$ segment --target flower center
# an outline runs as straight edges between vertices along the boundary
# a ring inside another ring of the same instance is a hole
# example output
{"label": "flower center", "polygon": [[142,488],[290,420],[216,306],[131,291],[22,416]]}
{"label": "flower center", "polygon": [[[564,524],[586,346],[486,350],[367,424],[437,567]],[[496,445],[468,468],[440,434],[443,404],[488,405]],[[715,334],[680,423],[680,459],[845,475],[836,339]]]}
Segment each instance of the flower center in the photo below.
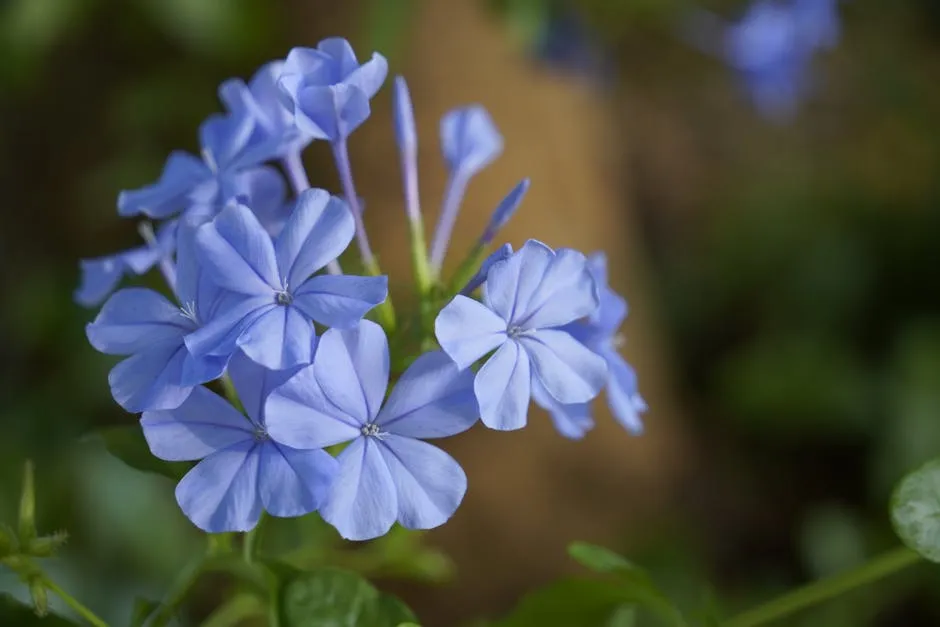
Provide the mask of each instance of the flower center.
{"label": "flower center", "polygon": [[196,311],[196,307],[195,302],[189,301],[182,304],[180,308],[180,315],[198,325],[199,323]]}
{"label": "flower center", "polygon": [[507,330],[507,334],[510,338],[515,339],[519,338],[527,332],[520,326],[510,326]]}
{"label": "flower center", "polygon": [[275,293],[274,300],[277,305],[283,306],[287,306],[292,304],[293,298],[291,294],[287,290],[283,290]]}
{"label": "flower center", "polygon": [[380,432],[379,425],[372,423],[361,426],[361,434],[366,437],[380,437]]}
{"label": "flower center", "polygon": [[256,427],[253,434],[255,441],[260,442],[266,441],[270,439],[270,437],[265,428],[261,427]]}

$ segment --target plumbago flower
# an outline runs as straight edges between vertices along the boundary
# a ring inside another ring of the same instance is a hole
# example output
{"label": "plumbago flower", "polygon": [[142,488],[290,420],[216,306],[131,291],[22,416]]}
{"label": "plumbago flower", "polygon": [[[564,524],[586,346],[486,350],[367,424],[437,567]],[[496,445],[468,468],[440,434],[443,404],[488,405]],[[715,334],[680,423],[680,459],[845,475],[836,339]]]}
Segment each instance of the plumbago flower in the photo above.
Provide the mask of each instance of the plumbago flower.
{"label": "plumbago flower", "polygon": [[[605,387],[609,406],[612,414],[619,423],[631,433],[638,434],[642,432],[643,426],[640,415],[646,411],[647,405],[638,392],[637,376],[634,369],[619,355],[619,346],[622,341],[618,331],[628,312],[626,301],[608,286],[606,256],[602,253],[595,253],[588,258],[589,268],[599,288],[599,305],[596,311],[586,318],[569,324],[565,328],[572,336],[605,360],[608,368],[608,379]],[[588,403],[565,405],[557,402],[540,387],[533,394],[535,402],[549,412],[557,429],[567,437],[579,440],[594,424]]]}
{"label": "plumbago flower", "polygon": [[186,338],[186,346],[197,356],[232,354],[236,346],[257,363],[272,369],[283,369],[310,362],[312,341],[316,334],[312,320],[328,326],[348,327],[355,324],[371,309],[385,300],[387,293],[387,276],[367,277],[323,275],[311,276],[344,251],[353,237],[353,219],[343,201],[318,188],[301,193],[291,215],[277,239],[273,241],[249,208],[236,204],[228,207],[197,232],[197,250],[201,262],[216,284],[239,297],[226,312]]}
{"label": "plumbago flower", "polygon": [[560,404],[586,403],[599,393],[606,379],[606,365],[603,359],[575,339],[563,327],[574,320],[593,314],[599,303],[596,285],[583,254],[569,249],[552,250],[540,242],[529,240],[520,251],[491,265],[484,286],[483,304],[459,294],[439,314],[435,323],[436,336],[441,346],[460,368],[467,368],[492,350],[497,350],[484,364],[476,376],[474,386],[484,424],[494,429],[510,430],[525,427],[527,408],[534,387],[542,389]]}
{"label": "plumbago flower", "polygon": [[129,412],[175,408],[188,398],[195,385],[218,378],[224,370],[228,356],[195,356],[185,347],[184,338],[199,328],[201,321],[211,318],[225,296],[217,286],[207,281],[196,261],[193,242],[194,226],[185,223],[181,228],[175,286],[181,305],[175,305],[158,292],[143,288],[129,288],[118,291],[109,298],[94,321],[85,328],[91,346],[105,354],[129,356],[110,371],[109,380],[114,400]]}
{"label": "plumbago flower", "polygon": [[720,18],[704,11],[694,11],[686,22],[687,37],[700,49],[723,60],[738,73],[756,109],[769,120],[787,121],[795,115],[799,105],[811,93],[813,86],[811,67],[813,56],[820,50],[835,47],[839,36],[839,21],[836,0],[755,0],[737,21],[727,23]]}
{"label": "plumbago flower", "polygon": [[[419,304],[402,326],[388,297],[388,282],[369,246],[346,140],[370,115],[370,101],[386,79],[387,63],[380,54],[361,65],[345,39],[327,39],[314,48],[294,48],[285,59],[264,65],[248,83],[232,78],[219,88],[228,113],[211,115],[199,130],[203,158],[173,152],[158,183],[119,195],[119,214],[154,218],[140,230],[147,246],[84,262],[76,300],[88,306],[105,298],[126,274],[141,274],[159,266],[171,298],[148,288],[124,288],[111,295],[86,330],[90,344],[102,353],[126,356],[108,375],[113,398],[127,411],[144,414],[139,422],[152,454],[163,460],[198,462],[176,486],[181,511],[199,528],[212,533],[251,530],[265,511],[274,516],[301,516],[316,512],[345,538],[361,541],[383,535],[394,525],[425,530],[447,522],[464,498],[468,480],[456,459],[424,440],[459,434],[481,419],[489,427],[505,431],[525,426],[530,400],[548,410],[561,434],[582,438],[592,425],[589,402],[604,388],[616,419],[637,433],[645,406],[636,389],[636,375],[617,353],[617,329],[626,314],[626,303],[607,286],[605,259],[529,240],[516,252],[508,243],[487,254],[502,228],[518,209],[531,184],[524,178],[507,194],[453,276],[442,278],[443,263],[468,182],[500,154],[504,140],[482,105],[459,107],[443,115],[439,142],[450,176],[430,252],[426,245],[418,189],[418,138],[410,94],[403,78],[394,80],[393,108]],[[330,143],[341,182],[343,199],[309,185],[300,152],[316,139]],[[366,277],[342,273],[337,259],[355,238]],[[226,400],[202,386],[223,377]],[[345,444],[336,458],[324,449]],[[275,164],[288,173],[290,191]],[[396,353],[417,345],[428,350]]]}
{"label": "plumbago flower", "polygon": [[274,371],[263,368],[239,353],[230,362],[228,372],[248,415],[243,415],[222,398],[203,387],[199,387],[176,409],[145,412],[140,420],[144,435],[154,456],[169,461],[201,461],[184,476],[176,488],[176,496],[181,509],[197,527],[211,533],[250,530],[256,525],[263,510],[277,517],[295,517],[315,511],[323,502],[337,469],[337,461],[324,451],[317,449],[296,450],[268,432],[265,403],[270,391],[293,374],[290,370]]}
{"label": "plumbago flower", "polygon": [[351,442],[338,458],[339,471],[320,514],[347,539],[364,540],[384,535],[396,520],[406,528],[423,529],[437,527],[451,517],[465,495],[467,479],[459,464],[445,452],[421,440],[455,435],[470,428],[477,420],[478,410],[473,392],[473,373],[461,371],[443,352],[423,354],[403,374],[383,407],[389,376],[389,356],[387,339],[380,326],[365,320],[352,330],[329,329],[320,341],[313,364],[301,370],[271,394],[267,402],[268,432],[277,440],[299,449],[317,449],[345,442]]}

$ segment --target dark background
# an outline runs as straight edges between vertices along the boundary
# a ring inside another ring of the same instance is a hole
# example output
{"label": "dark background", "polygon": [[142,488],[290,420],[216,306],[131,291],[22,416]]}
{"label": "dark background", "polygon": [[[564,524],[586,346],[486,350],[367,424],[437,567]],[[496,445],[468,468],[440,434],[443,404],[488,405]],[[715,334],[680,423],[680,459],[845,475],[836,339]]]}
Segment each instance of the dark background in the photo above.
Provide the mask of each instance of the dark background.
{"label": "dark background", "polygon": [[[848,568],[895,544],[886,513],[891,487],[903,474],[940,453],[940,46],[940,10],[934,1],[855,0],[841,4],[843,31],[839,47],[814,59],[818,88],[791,124],[768,122],[751,108],[731,70],[684,44],[675,25],[690,3],[649,0],[551,2],[503,0],[486,6],[538,72],[550,67],[566,80],[589,83],[611,113],[613,131],[604,149],[620,156],[615,181],[641,244],[642,268],[611,268],[612,273],[644,272],[644,292],[626,294],[633,308],[655,312],[671,376],[662,383],[679,409],[678,427],[697,452],[697,461],[658,514],[656,527],[623,541],[633,559],[646,565],[691,608],[711,596],[720,607],[741,608],[793,584]],[[116,625],[129,615],[134,595],[156,596],[200,542],[190,525],[178,512],[166,480],[128,470],[83,436],[96,426],[131,422],[109,398],[105,377],[113,361],[92,351],[82,327],[94,314],[72,304],[79,260],[134,245],[134,225],[115,216],[116,193],[154,180],[169,149],[195,149],[196,127],[218,107],[214,89],[225,78],[245,75],[295,45],[312,45],[330,24],[344,24],[358,51],[387,51],[393,70],[418,2],[362,1],[340,11],[326,3],[250,0],[8,0],[0,4],[0,291],[3,303],[0,330],[0,519],[13,522],[22,460],[28,456],[37,462],[41,526],[47,531],[66,527],[74,539],[49,569],[54,577]],[[792,625],[940,625],[940,570],[923,566],[787,621]],[[726,17],[741,13],[743,2],[701,2]],[[505,601],[475,603],[481,616],[504,609]],[[307,29],[295,17],[319,12],[326,20]],[[407,599],[421,615],[424,594],[415,587]],[[23,592],[15,578],[0,572],[3,588]],[[359,190],[368,198],[369,176],[360,173]],[[646,421],[657,421],[655,404]]]}

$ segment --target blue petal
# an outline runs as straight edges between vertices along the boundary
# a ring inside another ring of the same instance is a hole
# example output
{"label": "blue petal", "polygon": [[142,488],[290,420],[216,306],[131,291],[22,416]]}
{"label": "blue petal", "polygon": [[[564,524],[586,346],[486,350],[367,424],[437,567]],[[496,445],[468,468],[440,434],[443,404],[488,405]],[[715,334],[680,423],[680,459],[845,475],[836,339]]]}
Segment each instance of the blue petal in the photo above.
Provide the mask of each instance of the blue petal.
{"label": "blue petal", "polygon": [[593,429],[594,423],[590,413],[590,405],[586,403],[564,405],[552,398],[537,379],[533,377],[532,384],[532,393],[533,399],[537,404],[548,412],[557,431],[566,438],[577,440],[583,438],[589,430]]}
{"label": "blue petal", "polygon": [[[312,85],[330,85],[341,77],[336,75],[339,69],[330,55],[317,49],[301,47],[297,47],[290,50],[285,60],[283,70],[279,84],[282,89],[290,85],[281,85],[281,80],[287,77],[297,76],[299,81]],[[296,93],[287,89],[288,93],[296,97]]]}
{"label": "blue petal", "polygon": [[281,289],[273,242],[250,209],[242,205],[234,204],[224,208],[213,221],[201,227],[196,234],[198,257],[211,277],[219,286],[234,292],[250,295],[269,294],[273,297],[272,290]]}
{"label": "blue petal", "polygon": [[187,349],[187,356],[183,364],[180,385],[198,385],[219,379],[224,373],[227,367],[230,355],[206,355],[201,357],[197,357],[191,354]]}
{"label": "blue petal", "polygon": [[359,436],[362,423],[356,418],[346,414],[328,399],[321,388],[314,371],[314,365],[299,370],[284,383],[271,391],[265,403],[264,414],[268,433],[276,442],[300,449],[317,449],[353,440]]}
{"label": "blue petal", "polygon": [[584,403],[596,397],[607,381],[607,367],[604,359],[573,338],[569,333],[559,330],[541,330],[521,337],[519,341],[531,360],[533,373],[539,380],[550,395],[562,404]]}
{"label": "blue petal", "polygon": [[485,108],[477,105],[451,110],[443,116],[440,124],[441,146],[443,154],[452,172],[459,172],[465,177],[472,176],[488,165],[502,152],[503,144],[502,138]]}
{"label": "blue petal", "polygon": [[93,259],[80,260],[81,276],[80,284],[72,296],[76,302],[85,307],[91,307],[96,305],[106,298],[117,286],[124,274],[124,266],[119,256],[109,256]]}
{"label": "blue petal", "polygon": [[354,326],[372,309],[386,300],[388,291],[388,276],[318,275],[308,280],[293,293],[294,305],[312,319],[327,326],[339,328],[349,328]]}
{"label": "blue petal", "polygon": [[254,430],[250,422],[226,401],[206,388],[198,386],[177,409],[145,412],[140,420],[144,435],[154,456],[169,461],[185,461],[201,459],[217,451],[254,437]]}
{"label": "blue petal", "polygon": [[376,439],[360,437],[353,441],[338,457],[339,468],[326,503],[319,509],[322,518],[337,529],[341,536],[350,540],[367,540],[384,535],[391,527],[398,515],[398,503],[395,484],[383,455],[380,450],[381,445]]}
{"label": "blue petal", "polygon": [[608,349],[602,353],[607,361],[609,372],[609,378],[607,386],[607,393],[608,403],[615,419],[632,434],[639,434],[643,432],[643,423],[640,415],[647,410],[647,405],[638,392],[637,378],[635,370],[614,350]]}
{"label": "blue petal", "polygon": [[238,338],[258,318],[278,306],[267,295],[258,297],[244,298],[219,311],[212,319],[197,330],[187,335],[184,339],[187,349],[196,357],[203,357],[207,355],[229,356],[236,350]]}
{"label": "blue petal", "polygon": [[389,376],[389,355],[387,339],[381,326],[369,321],[362,321],[357,327],[347,330],[331,329],[324,333],[319,342],[313,364],[316,378],[324,394],[334,406],[363,425],[372,421],[378,413],[387,388]]}
{"label": "blue petal", "polygon": [[295,102],[295,120],[300,130],[313,136],[335,142],[345,139],[370,116],[369,96],[355,85],[337,84],[330,86],[307,86],[300,89]]}
{"label": "blue petal", "polygon": [[334,80],[341,80],[354,71],[359,67],[359,62],[351,45],[346,39],[338,37],[332,37],[321,40],[317,45],[317,50],[328,57],[333,68],[335,68]]}
{"label": "blue petal", "polygon": [[458,294],[438,315],[435,321],[435,335],[442,348],[460,369],[465,369],[489,352],[506,342],[507,323],[492,311],[473,299]]}
{"label": "blue petal", "polygon": [[175,151],[169,155],[160,178],[157,183],[134,190],[122,191],[118,197],[118,208],[120,216],[129,216],[143,214],[160,219],[168,217],[186,206],[188,193],[195,187],[213,175],[201,160],[185,152]]}
{"label": "blue petal", "polygon": [[199,528],[209,533],[244,532],[254,528],[260,518],[262,503],[258,487],[259,464],[260,458],[257,443],[250,439],[214,453],[204,459],[186,474],[176,487],[176,498],[185,515]]}
{"label": "blue petal", "polygon": [[284,179],[274,168],[265,166],[241,171],[233,178],[233,190],[238,198],[245,198],[244,202],[255,214],[259,221],[272,238],[279,234],[293,209],[293,204],[286,201],[287,189]]}
{"label": "blue petal", "polygon": [[276,256],[282,284],[293,289],[297,288],[315,272],[340,256],[352,240],[355,230],[352,214],[343,201],[321,189],[309,189],[300,194],[294,209],[275,244]]}
{"label": "blue petal", "polygon": [[434,351],[420,356],[404,373],[395,386],[375,422],[386,432],[412,438],[431,438],[451,436],[469,429],[479,418],[479,409],[473,388],[474,374],[470,369],[460,370],[443,351]]}
{"label": "blue petal", "polygon": [[122,408],[131,413],[137,413],[149,410],[175,409],[187,399],[192,391],[192,386],[182,384],[182,369],[188,354],[181,341],[177,343],[171,341],[161,343],[133,355],[116,365],[109,374],[109,382],[113,398]]}
{"label": "blue petal", "polygon": [[384,56],[378,53],[373,53],[372,58],[345,76],[343,82],[356,87],[364,93],[367,98],[371,99],[376,94],[383,84],[387,76],[388,70],[388,63]]}
{"label": "blue petal", "polygon": [[182,337],[193,327],[179,309],[157,292],[144,288],[127,288],[113,294],[104,305],[93,322],[86,326],[86,334],[92,346],[97,350],[106,354],[127,355],[146,349],[156,344],[177,341],[182,342]]}
{"label": "blue petal", "polygon": [[472,292],[486,281],[490,269],[495,263],[507,259],[514,253],[511,245],[507,243],[501,246],[490,254],[481,264],[480,268],[477,272],[463,288],[460,293],[465,296],[470,296]]}
{"label": "blue petal", "polygon": [[282,370],[305,364],[309,364],[312,360],[311,347],[315,332],[312,322],[302,314],[300,310],[292,306],[275,306],[263,314],[255,318],[254,322],[245,328],[236,341],[237,346],[249,357],[260,365],[273,370]]}
{"label": "blue petal", "polygon": [[419,440],[389,434],[381,440],[378,445],[393,480],[397,494],[398,510],[397,518],[403,527],[411,529],[430,529],[441,525],[454,515],[467,490],[467,478],[459,464],[443,450]]}
{"label": "blue petal", "polygon": [[[257,424],[265,425],[264,404],[272,390],[283,384],[301,368],[295,368],[280,370],[271,370],[260,365],[240,351],[233,355],[228,366],[228,372],[237,393],[242,406],[249,417]],[[311,345],[317,344],[314,339]]]}
{"label": "blue petal", "polygon": [[515,341],[507,341],[486,361],[477,374],[474,383],[475,394],[479,404],[481,420],[487,427],[498,430],[515,430],[525,426],[527,412],[531,391],[531,379],[529,359],[527,355]]}
{"label": "blue petal", "polygon": [[201,125],[199,131],[200,143],[205,158],[214,169],[225,170],[231,167],[243,167],[247,165],[256,165],[260,160],[255,163],[239,163],[239,157],[248,144],[255,126],[255,120],[245,112],[240,115],[234,114],[212,114]]}
{"label": "blue petal", "polygon": [[264,507],[271,515],[281,517],[292,517],[305,515],[318,509],[326,498],[338,469],[338,462],[327,453],[321,450],[299,450],[269,442],[261,447],[259,487]]}
{"label": "blue petal", "polygon": [[594,313],[599,306],[598,288],[589,270],[585,256],[579,252],[569,249],[559,249],[554,255],[537,287],[523,307],[516,309],[514,321],[525,329],[536,329],[561,326]]}
{"label": "blue petal", "polygon": [[509,258],[492,264],[483,287],[483,295],[484,303],[506,321],[515,324],[520,320],[533,296],[539,288],[545,275],[554,260],[554,252],[547,246],[535,240],[528,240],[521,249],[512,254]]}

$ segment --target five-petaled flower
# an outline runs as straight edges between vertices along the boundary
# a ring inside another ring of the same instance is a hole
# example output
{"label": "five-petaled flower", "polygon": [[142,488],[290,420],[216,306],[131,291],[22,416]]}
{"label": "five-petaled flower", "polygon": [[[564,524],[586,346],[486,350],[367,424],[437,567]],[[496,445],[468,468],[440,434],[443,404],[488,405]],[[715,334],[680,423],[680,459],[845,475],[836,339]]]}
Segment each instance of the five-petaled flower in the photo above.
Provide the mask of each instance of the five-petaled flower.
{"label": "five-petaled flower", "polygon": [[237,204],[228,206],[212,221],[202,226],[196,234],[198,257],[212,281],[235,296],[228,308],[186,339],[186,344],[195,355],[228,355],[239,347],[253,360],[268,368],[279,370],[311,362],[315,331],[312,320],[331,327],[352,327],[371,309],[385,300],[387,293],[387,276],[313,275],[345,250],[353,236],[353,219],[343,201],[320,189],[310,189],[301,194],[290,216],[276,240],[272,240],[249,208]]}
{"label": "five-petaled flower", "polygon": [[158,292],[144,288],[127,288],[114,293],[104,305],[95,320],[86,327],[87,337],[94,348],[106,354],[130,356],[110,370],[109,381],[113,397],[117,403],[130,412],[175,408],[188,398],[194,386],[218,378],[224,371],[228,356],[195,356],[185,347],[184,338],[199,328],[203,321],[212,317],[226,297],[214,284],[207,280],[196,261],[193,246],[194,227],[185,221],[180,227],[176,287],[181,306],[174,305]]}
{"label": "five-petaled flower", "polygon": [[526,424],[527,407],[533,394],[545,393],[561,404],[585,403],[595,397],[606,382],[607,368],[602,358],[573,338],[563,326],[594,313],[599,303],[596,285],[583,254],[569,249],[552,250],[540,242],[528,240],[521,249],[505,259],[492,264],[483,285],[483,304],[459,294],[439,314],[435,323],[436,336],[443,349],[461,369],[467,368],[490,351],[497,350],[483,365],[476,376],[474,386],[484,424],[494,429],[509,430],[521,428]]}
{"label": "five-petaled flower", "polygon": [[228,371],[248,416],[240,413],[226,401],[204,387],[197,387],[186,401],[176,409],[145,412],[140,420],[144,434],[154,456],[169,461],[201,461],[184,476],[176,488],[177,501],[185,514],[197,527],[211,533],[248,531],[256,525],[263,509],[276,517],[294,517],[310,513],[320,507],[335,476],[337,461],[325,451],[314,449],[296,450],[267,431],[265,400],[272,389],[284,381],[293,371],[271,371],[256,364],[239,353],[232,358]]}
{"label": "five-petaled flower", "polygon": [[445,452],[421,439],[444,437],[463,432],[476,422],[478,415],[471,371],[460,371],[446,355],[439,351],[423,354],[401,376],[383,408],[382,403],[389,380],[389,356],[386,335],[377,324],[364,320],[356,329],[327,331],[320,340],[313,364],[301,370],[271,394],[267,401],[268,429],[271,436],[298,449],[316,449],[344,442],[351,442],[338,458],[339,471],[320,514],[347,539],[364,540],[385,534],[396,520],[405,528],[424,529],[440,526],[454,514],[466,491],[467,479],[459,464]]}

